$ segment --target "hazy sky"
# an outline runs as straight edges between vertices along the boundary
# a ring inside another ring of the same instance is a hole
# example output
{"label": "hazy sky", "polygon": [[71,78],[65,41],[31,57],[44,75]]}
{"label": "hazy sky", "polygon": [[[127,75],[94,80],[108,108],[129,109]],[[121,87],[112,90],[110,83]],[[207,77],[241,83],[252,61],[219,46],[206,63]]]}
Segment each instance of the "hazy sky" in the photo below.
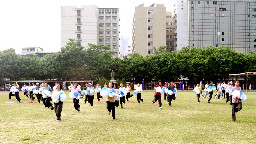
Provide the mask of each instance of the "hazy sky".
{"label": "hazy sky", "polygon": [[132,21],[134,13],[135,7],[143,3],[148,6],[154,3],[159,4],[165,4],[168,11],[172,11],[173,0],[0,0],[0,16],[1,20],[0,25],[0,51],[10,48],[16,49],[16,53],[20,53],[22,47],[40,47],[44,48],[44,51],[59,51],[61,44],[61,6],[68,6],[91,5],[96,5],[102,8],[108,7],[119,8],[120,14],[120,36],[131,38],[132,30]]}

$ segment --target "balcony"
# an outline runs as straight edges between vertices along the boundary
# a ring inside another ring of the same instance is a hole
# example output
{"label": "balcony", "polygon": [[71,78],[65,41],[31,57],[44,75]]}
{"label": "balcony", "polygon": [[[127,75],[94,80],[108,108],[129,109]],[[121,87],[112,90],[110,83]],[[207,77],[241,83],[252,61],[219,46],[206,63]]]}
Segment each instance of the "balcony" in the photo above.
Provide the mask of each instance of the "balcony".
{"label": "balcony", "polygon": [[76,25],[82,25],[82,23],[81,22],[77,22]]}
{"label": "balcony", "polygon": [[81,30],[77,30],[76,33],[82,33],[82,31]]}
{"label": "balcony", "polygon": [[81,14],[77,14],[77,17],[81,17],[82,15]]}

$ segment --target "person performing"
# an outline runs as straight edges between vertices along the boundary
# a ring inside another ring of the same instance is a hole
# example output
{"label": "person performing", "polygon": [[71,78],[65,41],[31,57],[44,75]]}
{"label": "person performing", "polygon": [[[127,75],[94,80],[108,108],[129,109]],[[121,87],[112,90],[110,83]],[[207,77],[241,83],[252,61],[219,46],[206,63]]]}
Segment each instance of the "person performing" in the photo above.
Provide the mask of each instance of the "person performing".
{"label": "person performing", "polygon": [[231,89],[230,94],[232,97],[232,121],[236,121],[236,116],[235,112],[236,113],[242,109],[242,106],[241,97],[243,94],[241,92],[241,87],[238,85],[240,85],[239,81],[236,81],[235,84],[235,86]]}
{"label": "person performing", "polygon": [[91,83],[89,83],[86,91],[88,92],[88,101],[91,107],[93,107],[94,91],[95,92],[94,88],[93,88]]}
{"label": "person performing", "polygon": [[133,95],[130,94],[131,88],[128,82],[126,86],[127,95],[126,96],[126,100],[129,101],[128,99],[132,97]]}
{"label": "person performing", "polygon": [[137,100],[139,104],[141,100],[142,103],[143,101],[142,97],[141,99],[141,94],[143,90],[142,89],[141,85],[138,83],[136,88],[135,92],[137,95]]}
{"label": "person performing", "polygon": [[[164,87],[163,85],[163,90],[168,89],[168,83],[166,81]],[[167,98],[167,94],[169,94],[164,91],[164,100],[168,100],[165,98]]]}
{"label": "person performing", "polygon": [[40,90],[43,90],[39,88],[41,87],[40,86],[39,83],[36,83],[35,91],[34,89],[33,92],[36,96],[38,100],[38,102],[39,104],[42,96],[42,94],[40,92]]}
{"label": "person performing", "polygon": [[11,88],[10,87],[9,99],[11,99],[11,96],[15,96],[17,101],[20,102],[21,102],[21,100],[19,96],[19,87],[15,82]]}
{"label": "person performing", "polygon": [[199,82],[195,88],[194,89],[194,93],[195,91],[198,101],[199,104],[200,102],[200,98],[201,88]]}
{"label": "person performing", "polygon": [[214,88],[215,89],[217,88],[214,86],[212,81],[211,80],[208,88],[209,94],[208,104],[209,103],[210,103],[211,98],[212,98]]}
{"label": "person performing", "polygon": [[125,97],[127,93],[126,89],[123,85],[123,83],[120,83],[120,88],[119,89],[120,95],[119,93],[120,97],[120,102],[121,108],[123,108],[123,104],[125,104]]}
{"label": "person performing", "polygon": [[78,86],[77,88],[78,84],[76,82],[71,89],[71,93],[70,91],[69,96],[73,99],[74,107],[77,111],[78,112],[80,112],[80,109],[79,100],[81,96],[80,92]]}
{"label": "person performing", "polygon": [[204,98],[208,97],[206,96],[209,95],[208,86],[209,88],[208,81],[205,85],[204,89],[205,93],[206,94],[202,94],[203,98]]}
{"label": "person performing", "polygon": [[51,100],[52,95],[51,92],[51,87],[47,85],[49,84],[47,83],[45,83],[44,86],[45,86],[42,92],[42,95],[45,106],[46,107],[52,110],[54,109],[54,108],[51,102],[52,98]]}
{"label": "person performing", "polygon": [[56,84],[56,88],[53,92],[52,96],[52,100],[54,103],[54,107],[57,119],[57,121],[61,121],[61,114],[63,106],[63,105],[64,100],[65,102],[66,96],[62,90],[60,88],[60,84]]}
{"label": "person performing", "polygon": [[102,99],[102,96],[100,96],[101,86],[100,87],[98,82],[96,85],[97,98],[99,102],[101,97]]}
{"label": "person performing", "polygon": [[161,96],[162,89],[161,82],[159,82],[158,85],[155,86],[155,91],[156,89],[155,93],[153,101],[152,99],[152,104],[154,104],[157,100],[159,103],[159,109],[162,109]]}
{"label": "person performing", "polygon": [[[228,82],[228,84],[226,86],[226,91],[225,89],[226,95],[226,103],[227,103],[233,99],[230,98],[230,94],[229,94],[232,89],[232,86],[230,82]],[[230,103],[231,105],[231,102]]]}
{"label": "person performing", "polygon": [[171,103],[173,99],[174,101],[176,99],[175,94],[176,90],[177,91],[175,87],[174,82],[171,82],[169,85],[168,90],[168,94],[167,98],[169,106],[170,107],[171,107]]}
{"label": "person performing", "polygon": [[115,118],[115,101],[116,91],[112,88],[113,86],[111,82],[109,84],[109,89],[104,89],[101,91],[107,91],[102,93],[106,93],[102,95],[107,97],[107,101],[106,99],[108,114],[110,115],[112,111],[112,116],[114,120]]}

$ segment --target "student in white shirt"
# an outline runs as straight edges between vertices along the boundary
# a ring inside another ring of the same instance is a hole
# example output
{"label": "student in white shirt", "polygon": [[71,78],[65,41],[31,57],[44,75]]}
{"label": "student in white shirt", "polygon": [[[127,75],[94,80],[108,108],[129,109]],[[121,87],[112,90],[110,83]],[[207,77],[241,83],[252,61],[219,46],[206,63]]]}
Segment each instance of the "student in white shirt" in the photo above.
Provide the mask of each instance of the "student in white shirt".
{"label": "student in white shirt", "polygon": [[[123,83],[120,83],[119,93],[120,92],[119,96],[120,95],[120,104],[122,109],[123,108],[123,104],[125,104],[126,88],[123,86]],[[121,94],[121,92],[123,93]],[[123,95],[122,94],[123,94]]]}
{"label": "student in white shirt", "polygon": [[135,91],[137,94],[137,100],[139,104],[141,100],[143,103],[143,99],[141,98],[141,94],[143,90],[142,89],[141,85],[138,83]]}

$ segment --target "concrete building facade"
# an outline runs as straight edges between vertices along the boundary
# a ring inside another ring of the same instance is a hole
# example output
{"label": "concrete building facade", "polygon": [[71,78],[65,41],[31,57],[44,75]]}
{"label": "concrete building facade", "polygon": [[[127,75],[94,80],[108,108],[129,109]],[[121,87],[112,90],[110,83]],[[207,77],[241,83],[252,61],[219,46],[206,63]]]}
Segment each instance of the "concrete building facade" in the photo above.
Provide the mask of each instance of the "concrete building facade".
{"label": "concrete building facade", "polygon": [[152,5],[148,7],[140,6],[135,7],[135,11],[133,23],[133,34],[132,38],[133,44],[132,43],[133,51],[134,53],[138,53],[142,55],[154,54],[154,48],[158,48],[161,46],[166,46],[166,9],[164,5],[162,4],[157,4],[156,6]]}
{"label": "concrete building facade", "polygon": [[[256,52],[256,0],[191,0],[178,0],[177,3],[178,3],[176,13],[177,11],[177,48],[178,50],[185,46],[206,47],[210,46],[217,47],[222,46],[226,46],[238,52],[247,54],[249,51]],[[184,22],[187,21],[187,23]]]}
{"label": "concrete building facade", "polygon": [[118,56],[119,48],[119,8],[99,8],[96,6],[91,5],[89,6],[83,6],[79,7],[71,6],[62,6],[61,9],[61,47],[65,46],[69,39],[74,39],[79,40],[82,47],[88,48],[88,44],[91,43],[93,44],[109,46],[114,53],[114,57]]}
{"label": "concrete building facade", "polygon": [[175,51],[175,47],[174,44],[175,44],[174,42],[175,38],[174,33],[175,35],[175,30],[174,19],[172,13],[173,12],[166,12],[166,46],[168,51]]}

